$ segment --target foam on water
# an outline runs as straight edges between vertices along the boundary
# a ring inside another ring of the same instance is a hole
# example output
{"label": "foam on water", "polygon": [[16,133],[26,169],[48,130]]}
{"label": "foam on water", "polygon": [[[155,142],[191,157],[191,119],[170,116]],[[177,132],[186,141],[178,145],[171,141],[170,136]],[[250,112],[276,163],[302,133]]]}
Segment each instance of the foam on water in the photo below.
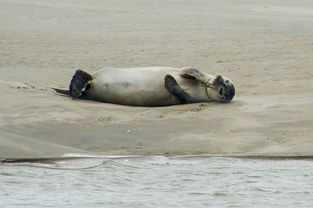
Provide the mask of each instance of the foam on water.
{"label": "foam on water", "polygon": [[165,157],[161,156],[143,157],[109,157],[81,157],[87,155],[78,155],[82,158],[67,160],[59,160],[54,163],[26,163],[4,164],[0,165],[0,207],[123,207],[240,207],[311,207],[313,203],[312,195],[313,185],[313,160],[262,160],[220,157],[199,157],[195,156],[183,157]]}

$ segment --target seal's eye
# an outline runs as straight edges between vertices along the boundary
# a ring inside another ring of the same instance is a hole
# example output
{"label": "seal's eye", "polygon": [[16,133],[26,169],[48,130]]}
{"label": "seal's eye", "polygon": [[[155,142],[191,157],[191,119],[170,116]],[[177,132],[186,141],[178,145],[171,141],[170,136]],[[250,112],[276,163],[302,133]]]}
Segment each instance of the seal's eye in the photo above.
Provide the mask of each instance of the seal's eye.
{"label": "seal's eye", "polygon": [[224,81],[228,84],[229,82],[229,80]]}
{"label": "seal's eye", "polygon": [[221,96],[223,93],[223,88],[220,88],[219,93]]}

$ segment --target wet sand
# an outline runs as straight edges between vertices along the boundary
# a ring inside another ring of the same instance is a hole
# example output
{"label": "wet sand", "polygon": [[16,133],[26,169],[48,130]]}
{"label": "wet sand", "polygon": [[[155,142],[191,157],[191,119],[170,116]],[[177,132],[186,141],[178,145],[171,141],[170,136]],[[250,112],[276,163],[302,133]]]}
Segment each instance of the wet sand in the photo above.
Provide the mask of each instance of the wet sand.
{"label": "wet sand", "polygon": [[[228,0],[218,1],[131,1],[80,1],[68,0],[63,2],[26,0],[0,0],[0,147],[0,158],[37,157],[55,157],[70,153],[116,155],[182,155],[199,154],[222,155],[255,155],[302,156],[313,155],[313,69],[313,3],[309,1],[234,1]],[[231,104],[204,103],[152,108],[123,106],[83,100],[76,101],[57,94],[50,87],[67,87],[72,75],[77,68],[92,72],[104,67],[136,67],[138,66],[166,66],[179,67],[192,66],[213,74],[222,74],[232,79],[236,86],[236,97]]]}

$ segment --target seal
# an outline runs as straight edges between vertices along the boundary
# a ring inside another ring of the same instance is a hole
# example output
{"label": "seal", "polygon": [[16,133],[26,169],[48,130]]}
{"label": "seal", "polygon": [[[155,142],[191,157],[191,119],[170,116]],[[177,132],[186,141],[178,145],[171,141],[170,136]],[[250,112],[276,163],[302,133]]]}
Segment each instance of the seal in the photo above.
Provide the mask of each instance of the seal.
{"label": "seal", "polygon": [[163,106],[190,103],[207,102],[213,101],[226,103],[231,101],[235,94],[235,88],[231,80],[223,76],[219,75],[213,76],[194,68],[152,67],[141,67],[139,68],[105,68],[91,74],[78,69],[73,76],[68,90],[53,88],[56,92],[68,95],[75,99],[88,99],[111,103],[136,106]]}

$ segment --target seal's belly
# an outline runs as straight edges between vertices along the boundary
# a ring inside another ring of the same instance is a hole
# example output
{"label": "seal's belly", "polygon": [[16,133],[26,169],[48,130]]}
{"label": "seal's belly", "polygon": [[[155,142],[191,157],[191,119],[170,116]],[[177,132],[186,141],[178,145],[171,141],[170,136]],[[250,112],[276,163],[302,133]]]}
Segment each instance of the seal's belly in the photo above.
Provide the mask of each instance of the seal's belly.
{"label": "seal's belly", "polygon": [[152,68],[135,68],[133,69],[104,69],[97,72],[93,75],[94,79],[90,82],[90,89],[86,92],[89,98],[105,102],[129,105],[150,106],[155,106],[179,104],[179,100],[174,96],[168,92],[164,85],[164,78],[166,74],[172,73],[176,74],[174,68],[164,68],[163,70]]}

